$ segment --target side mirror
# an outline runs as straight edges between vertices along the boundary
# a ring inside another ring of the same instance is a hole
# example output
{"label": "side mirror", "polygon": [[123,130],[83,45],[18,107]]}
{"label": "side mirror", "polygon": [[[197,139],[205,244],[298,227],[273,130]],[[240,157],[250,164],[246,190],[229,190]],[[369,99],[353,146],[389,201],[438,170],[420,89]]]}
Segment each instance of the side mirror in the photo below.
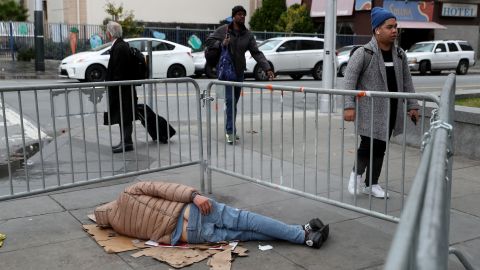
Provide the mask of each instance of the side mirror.
{"label": "side mirror", "polygon": [[282,46],[278,48],[277,51],[278,52],[282,52],[286,51],[286,47]]}
{"label": "side mirror", "polygon": [[443,51],[439,48],[437,48],[436,50],[435,48],[435,53],[438,53]]}

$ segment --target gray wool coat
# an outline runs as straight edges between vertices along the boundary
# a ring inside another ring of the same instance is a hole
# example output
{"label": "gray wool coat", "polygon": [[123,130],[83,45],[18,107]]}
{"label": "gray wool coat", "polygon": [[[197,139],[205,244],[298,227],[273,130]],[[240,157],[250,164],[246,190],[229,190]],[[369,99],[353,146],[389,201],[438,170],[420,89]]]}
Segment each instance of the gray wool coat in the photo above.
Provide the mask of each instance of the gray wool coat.
{"label": "gray wool coat", "polygon": [[[368,49],[372,50],[371,61],[362,73],[364,61],[368,61],[364,47],[358,48],[350,58],[345,73],[344,88],[348,90],[388,91],[387,76],[382,54],[377,44],[375,37],[372,37],[371,41],[364,46]],[[405,52],[401,49],[398,50],[402,55],[400,58],[397,54],[397,47],[392,48],[393,60],[398,92],[409,92],[414,93],[414,88]],[[388,117],[387,113],[388,107],[389,99],[375,97],[373,102],[374,106],[373,125],[373,138],[386,141]],[[372,108],[370,98],[366,97],[360,97],[358,103],[358,134],[365,136],[371,137],[371,112]],[[403,110],[403,102],[399,99],[397,109],[396,120],[393,132],[393,136],[403,133],[403,122],[406,115]],[[356,101],[354,96],[345,96],[344,109],[355,108]],[[407,99],[407,111],[419,108],[417,100]]]}

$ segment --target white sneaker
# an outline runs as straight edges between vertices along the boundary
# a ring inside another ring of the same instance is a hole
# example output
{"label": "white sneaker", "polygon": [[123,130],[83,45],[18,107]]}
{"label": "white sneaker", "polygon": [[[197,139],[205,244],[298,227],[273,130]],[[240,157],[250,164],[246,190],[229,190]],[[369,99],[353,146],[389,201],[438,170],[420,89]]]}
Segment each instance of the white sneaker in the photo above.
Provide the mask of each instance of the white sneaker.
{"label": "white sneaker", "polygon": [[363,193],[367,194],[371,194],[369,193],[373,194],[371,195],[377,198],[385,198],[385,194],[387,199],[388,197],[389,199],[389,194],[384,191],[380,185],[376,184],[377,185],[373,185],[370,187],[364,187],[363,189]]}
{"label": "white sneaker", "polygon": [[[356,175],[357,174],[356,173],[352,171],[350,176],[348,186],[348,190],[351,195],[354,195],[355,193],[355,184],[357,185],[356,192],[358,195],[362,187],[362,177],[361,175]],[[357,176],[355,178],[355,175]]]}

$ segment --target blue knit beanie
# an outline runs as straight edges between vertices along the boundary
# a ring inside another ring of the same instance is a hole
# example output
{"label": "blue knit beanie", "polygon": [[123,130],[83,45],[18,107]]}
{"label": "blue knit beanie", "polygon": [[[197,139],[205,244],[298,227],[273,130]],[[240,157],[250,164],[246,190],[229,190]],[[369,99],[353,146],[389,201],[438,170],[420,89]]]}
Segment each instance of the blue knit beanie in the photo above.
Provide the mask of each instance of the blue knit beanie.
{"label": "blue knit beanie", "polygon": [[371,11],[371,20],[372,30],[373,30],[378,27],[385,21],[391,18],[395,18],[396,19],[395,15],[389,11],[386,10],[386,9],[378,7],[374,7]]}

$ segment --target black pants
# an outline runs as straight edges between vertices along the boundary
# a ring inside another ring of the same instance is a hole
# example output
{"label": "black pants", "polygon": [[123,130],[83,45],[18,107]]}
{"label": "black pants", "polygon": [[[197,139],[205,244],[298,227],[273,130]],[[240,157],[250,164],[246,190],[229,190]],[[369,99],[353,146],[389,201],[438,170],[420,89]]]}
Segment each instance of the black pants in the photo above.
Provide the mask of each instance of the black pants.
{"label": "black pants", "polygon": [[[365,186],[369,186],[370,184],[370,141],[371,137],[364,136],[360,136],[361,138],[360,146],[359,146],[357,154],[357,169],[356,171],[357,175],[362,175],[366,169]],[[372,176],[372,185],[378,184],[378,180],[381,173],[382,166],[386,148],[386,142],[382,140],[374,139],[373,138]]]}
{"label": "black pants", "polygon": [[120,134],[121,140],[120,138],[120,143],[124,142],[126,144],[132,144],[133,142],[132,137],[133,127],[133,123],[128,121],[124,123],[123,127],[123,129],[121,124],[119,124],[120,130]]}
{"label": "black pants", "polygon": [[[363,175],[366,169],[365,186],[370,186],[370,146],[371,138],[367,136],[360,136],[361,140],[360,145],[357,152],[357,169],[356,171],[357,175]],[[372,185],[378,184],[378,180],[382,170],[383,162],[384,157],[386,149],[386,142],[382,140],[373,139],[373,143],[372,170]],[[396,120],[396,111],[397,105],[396,100],[393,100],[391,104],[392,112],[390,116],[389,133],[389,138],[391,137],[394,127]],[[355,167],[353,169],[355,172]]]}

